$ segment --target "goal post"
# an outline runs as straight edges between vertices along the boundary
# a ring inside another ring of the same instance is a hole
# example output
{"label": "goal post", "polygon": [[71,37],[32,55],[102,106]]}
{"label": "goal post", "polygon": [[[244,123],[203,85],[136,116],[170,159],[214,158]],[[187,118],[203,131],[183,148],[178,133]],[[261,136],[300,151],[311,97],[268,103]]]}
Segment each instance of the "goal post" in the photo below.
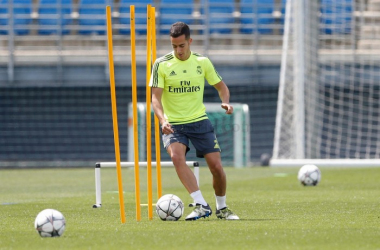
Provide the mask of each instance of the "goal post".
{"label": "goal post", "polygon": [[370,1],[344,0],[287,0],[286,4],[280,79],[273,152],[269,166],[295,166],[302,163],[329,166],[355,165],[360,166],[379,166],[380,150],[380,41],[379,16],[372,13],[380,13],[380,5],[375,5]]}
{"label": "goal post", "polygon": [[[234,111],[232,115],[226,115],[224,109],[222,109],[220,103],[212,103],[206,102],[205,105],[208,117],[213,125],[219,144],[222,150],[222,161],[225,166],[246,167],[250,165],[250,132],[249,107],[247,104],[237,103],[230,103],[234,106]],[[146,106],[145,102],[139,102],[137,104],[139,124],[140,128],[138,133],[139,145],[139,158],[142,160],[146,160]],[[133,161],[133,130],[132,123],[129,121],[128,135],[128,161]],[[200,160],[195,155],[195,149],[193,146],[187,156],[188,160]],[[161,148],[161,159],[168,162],[170,159],[162,146]],[[128,118],[132,122],[132,105],[129,103]],[[152,144],[155,143],[154,137],[154,133],[152,133]],[[151,114],[153,122],[153,117],[154,113],[152,108]],[[155,156],[155,152],[152,152],[152,160]]]}

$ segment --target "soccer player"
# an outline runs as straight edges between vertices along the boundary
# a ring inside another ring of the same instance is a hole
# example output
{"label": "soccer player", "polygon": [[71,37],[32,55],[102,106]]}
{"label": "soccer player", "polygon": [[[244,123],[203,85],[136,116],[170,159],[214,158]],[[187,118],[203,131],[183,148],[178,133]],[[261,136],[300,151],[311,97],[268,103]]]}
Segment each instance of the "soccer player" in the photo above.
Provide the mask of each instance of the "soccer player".
{"label": "soccer player", "polygon": [[196,203],[193,211],[187,216],[185,220],[195,220],[208,217],[212,214],[212,209],[205,200],[197,184],[194,174],[186,164],[186,154],[189,150],[189,139],[195,147],[197,157],[204,157],[212,174],[216,200],[216,216],[221,219],[235,220],[240,218],[226,206],[226,176],[221,161],[220,148],[213,127],[206,114],[203,99],[205,80],[217,90],[221,100],[221,108],[225,109],[226,115],[233,114],[233,108],[229,103],[229,90],[209,59],[190,50],[190,46],[192,42],[188,25],[182,22],[178,22],[171,25],[170,38],[173,51],[156,60],[153,66],[150,82],[152,89],[152,105],[155,113],[160,121],[164,146],[171,158],[179,178]]}

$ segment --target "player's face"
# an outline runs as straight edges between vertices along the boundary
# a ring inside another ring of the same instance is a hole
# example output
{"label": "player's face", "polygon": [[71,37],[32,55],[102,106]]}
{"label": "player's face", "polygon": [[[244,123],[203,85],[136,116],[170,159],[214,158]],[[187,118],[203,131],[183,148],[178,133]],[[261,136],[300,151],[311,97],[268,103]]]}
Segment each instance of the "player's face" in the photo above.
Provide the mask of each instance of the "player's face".
{"label": "player's face", "polygon": [[180,36],[175,38],[171,37],[171,42],[174,52],[175,56],[180,60],[184,61],[188,59],[189,58],[191,53],[190,46],[192,40],[190,37],[187,41],[184,34]]}

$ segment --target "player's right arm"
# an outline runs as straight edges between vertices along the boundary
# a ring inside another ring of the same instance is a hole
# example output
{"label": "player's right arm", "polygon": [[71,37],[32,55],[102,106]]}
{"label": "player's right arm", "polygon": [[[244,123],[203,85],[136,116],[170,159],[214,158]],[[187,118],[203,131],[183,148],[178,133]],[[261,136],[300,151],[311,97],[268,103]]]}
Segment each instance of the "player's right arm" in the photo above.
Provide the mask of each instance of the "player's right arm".
{"label": "player's right arm", "polygon": [[162,133],[167,134],[173,133],[174,132],[172,128],[171,129],[171,124],[165,119],[164,112],[161,100],[163,89],[158,87],[152,87],[152,105],[154,112],[158,119],[161,125]]}

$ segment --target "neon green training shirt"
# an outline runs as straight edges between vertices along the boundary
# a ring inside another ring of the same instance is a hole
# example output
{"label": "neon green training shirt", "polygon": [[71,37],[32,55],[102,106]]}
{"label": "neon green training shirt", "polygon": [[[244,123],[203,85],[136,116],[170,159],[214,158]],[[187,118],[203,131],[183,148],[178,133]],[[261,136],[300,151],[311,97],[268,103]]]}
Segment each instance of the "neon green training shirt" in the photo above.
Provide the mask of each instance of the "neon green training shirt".
{"label": "neon green training shirt", "polygon": [[206,57],[196,53],[192,52],[190,56],[186,61],[182,61],[176,58],[173,52],[157,59],[153,66],[152,73],[149,85],[151,87],[163,88],[163,92],[161,100],[164,111],[165,119],[172,124],[184,124],[199,121],[208,118],[206,114],[206,109],[203,102],[205,78],[210,85],[214,85],[218,83],[222,80],[221,76],[218,74],[210,60]]}

